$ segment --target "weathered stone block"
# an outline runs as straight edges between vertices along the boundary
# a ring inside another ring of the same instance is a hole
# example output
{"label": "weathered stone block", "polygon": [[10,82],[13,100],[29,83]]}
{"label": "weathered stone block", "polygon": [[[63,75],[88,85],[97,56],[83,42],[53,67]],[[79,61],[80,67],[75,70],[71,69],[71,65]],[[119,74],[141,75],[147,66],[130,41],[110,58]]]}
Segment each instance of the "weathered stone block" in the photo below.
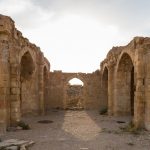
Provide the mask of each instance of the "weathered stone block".
{"label": "weathered stone block", "polygon": [[4,88],[0,87],[0,95],[9,95],[10,93],[10,88],[6,87],[2,87]]}
{"label": "weathered stone block", "polygon": [[0,98],[4,98],[2,99],[0,99],[0,109],[4,109],[6,107],[5,100],[5,96],[1,96],[0,94]]}
{"label": "weathered stone block", "polygon": [[16,94],[12,95],[10,95],[11,102],[12,101],[20,101],[20,95]]}
{"label": "weathered stone block", "polygon": [[11,67],[10,71],[12,71],[10,73],[12,74],[19,75],[19,71],[20,71],[18,66],[14,67],[15,66]]}
{"label": "weathered stone block", "polygon": [[11,94],[17,95],[15,94],[20,94],[20,88],[18,88],[12,87],[11,90]]}
{"label": "weathered stone block", "polygon": [[13,80],[11,82],[11,87],[15,87],[15,88],[19,87],[19,81]]}

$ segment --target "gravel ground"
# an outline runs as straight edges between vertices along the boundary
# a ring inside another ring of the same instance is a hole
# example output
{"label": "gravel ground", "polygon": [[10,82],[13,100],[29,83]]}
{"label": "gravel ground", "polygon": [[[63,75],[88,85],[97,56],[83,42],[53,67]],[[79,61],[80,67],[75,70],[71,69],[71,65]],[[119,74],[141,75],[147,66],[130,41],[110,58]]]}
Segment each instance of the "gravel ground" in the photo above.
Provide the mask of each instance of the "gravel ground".
{"label": "gravel ground", "polygon": [[[14,138],[28,140],[32,140],[36,142],[31,148],[31,150],[150,150],[150,132],[146,131],[142,131],[135,134],[123,131],[119,128],[125,126],[129,123],[131,118],[127,117],[121,117],[119,118],[100,115],[95,111],[68,111],[52,110],[46,116],[42,116],[30,117],[23,118],[23,120],[29,124],[32,130],[20,130],[13,132],[7,132],[6,135],[2,136],[2,140],[7,139]],[[37,122],[41,120],[50,120],[54,122],[45,124]],[[119,123],[116,121],[123,121],[126,123]]]}

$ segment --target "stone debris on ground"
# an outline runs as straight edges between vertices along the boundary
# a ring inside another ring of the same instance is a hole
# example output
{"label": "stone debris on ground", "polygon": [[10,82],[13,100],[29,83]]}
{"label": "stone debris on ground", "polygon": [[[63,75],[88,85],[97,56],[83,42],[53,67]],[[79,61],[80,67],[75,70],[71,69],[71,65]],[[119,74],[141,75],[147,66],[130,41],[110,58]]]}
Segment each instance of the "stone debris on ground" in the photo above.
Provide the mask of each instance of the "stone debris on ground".
{"label": "stone debris on ground", "polygon": [[22,127],[16,126],[18,127],[8,127],[7,130],[9,132],[16,132],[18,130],[23,130]]}
{"label": "stone debris on ground", "polygon": [[0,150],[27,150],[28,147],[34,144],[34,142],[33,141],[29,141],[14,139],[10,139],[8,140],[7,140],[0,142]]}

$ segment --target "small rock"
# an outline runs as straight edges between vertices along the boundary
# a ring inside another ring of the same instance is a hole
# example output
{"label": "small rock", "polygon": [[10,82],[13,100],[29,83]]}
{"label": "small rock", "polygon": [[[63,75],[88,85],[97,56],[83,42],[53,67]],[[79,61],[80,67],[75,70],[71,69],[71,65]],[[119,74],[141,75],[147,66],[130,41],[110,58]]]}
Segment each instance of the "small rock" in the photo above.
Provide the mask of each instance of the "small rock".
{"label": "small rock", "polygon": [[18,129],[15,127],[8,127],[7,130],[9,132],[14,132]]}
{"label": "small rock", "polygon": [[19,130],[23,130],[23,128],[19,126],[17,126],[16,129]]}
{"label": "small rock", "polygon": [[21,147],[20,145],[20,150],[26,150],[26,148],[23,144]]}
{"label": "small rock", "polygon": [[34,142],[33,141],[29,141],[14,139],[10,139],[8,140],[7,140],[0,142],[0,150],[25,150],[30,146],[34,144]]}
{"label": "small rock", "polygon": [[29,130],[30,128],[30,126],[26,123],[23,121],[19,121],[18,124],[18,126],[22,128],[24,130]]}
{"label": "small rock", "polygon": [[18,146],[11,146],[6,148],[4,149],[6,150],[18,150]]}

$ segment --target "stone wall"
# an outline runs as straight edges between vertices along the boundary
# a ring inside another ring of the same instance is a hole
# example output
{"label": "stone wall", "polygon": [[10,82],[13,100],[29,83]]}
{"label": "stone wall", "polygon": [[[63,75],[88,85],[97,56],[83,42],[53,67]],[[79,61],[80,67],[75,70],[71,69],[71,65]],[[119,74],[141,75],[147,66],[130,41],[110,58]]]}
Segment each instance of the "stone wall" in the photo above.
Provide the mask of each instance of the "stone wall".
{"label": "stone wall", "polygon": [[27,39],[22,36],[21,32],[16,29],[14,23],[12,19],[6,16],[0,15],[0,72],[0,125],[5,128],[10,125],[14,125],[21,120],[21,116],[27,114],[36,114],[44,112],[44,96],[46,92],[44,88],[44,68],[46,68],[46,72],[45,76],[48,77],[50,65],[46,58],[44,56],[39,47],[38,47],[31,43]]}
{"label": "stone wall", "polygon": [[100,72],[98,71],[91,73],[67,73],[60,71],[53,71],[55,72],[50,72],[49,77],[49,89],[50,87],[49,93],[50,97],[49,98],[49,104],[47,105],[48,107],[47,109],[53,108],[57,108],[57,107],[66,109],[65,108],[67,107],[67,95],[68,83],[70,79],[76,78],[80,79],[84,84],[83,88],[84,106],[85,109],[100,109],[100,107],[104,107],[100,104],[103,104],[101,97],[101,95]]}
{"label": "stone wall", "polygon": [[[16,29],[13,20],[9,17],[0,15],[0,133],[5,130],[9,125],[16,125],[23,115],[32,114],[45,114],[46,111],[52,108],[59,108],[66,109],[71,98],[75,98],[82,101],[82,107],[85,109],[96,109],[98,110],[108,108],[108,115],[114,115],[119,116],[128,115],[132,116],[135,127],[145,127],[150,130],[150,65],[150,38],[136,37],[126,46],[114,47],[109,51],[105,60],[101,64],[101,69],[91,73],[67,73],[59,71],[50,72],[50,64],[41,51],[39,47],[31,43],[27,39],[22,36],[21,32]],[[74,78],[79,78],[84,84],[83,88],[75,87],[73,89],[78,90],[80,94],[72,96],[68,95],[68,91],[72,90],[72,87],[68,85],[69,81]]]}
{"label": "stone wall", "polygon": [[[149,89],[150,85],[149,80],[150,76],[149,72],[150,72],[149,64],[150,54],[149,56],[150,50],[150,38],[136,37],[126,46],[118,47],[113,47],[109,52],[106,59],[101,63],[101,72],[102,76],[106,76],[108,77],[102,79],[102,82],[107,84],[107,88],[108,92],[107,94],[108,102],[108,110],[110,115],[115,115],[119,116],[124,115],[131,115],[133,118],[133,120],[135,127],[145,127],[150,130],[150,108],[149,100],[150,96],[150,91]],[[103,80],[106,80],[107,78],[107,83]],[[105,73],[106,71],[104,70],[107,70],[107,74]],[[103,86],[105,85],[104,83]]]}

